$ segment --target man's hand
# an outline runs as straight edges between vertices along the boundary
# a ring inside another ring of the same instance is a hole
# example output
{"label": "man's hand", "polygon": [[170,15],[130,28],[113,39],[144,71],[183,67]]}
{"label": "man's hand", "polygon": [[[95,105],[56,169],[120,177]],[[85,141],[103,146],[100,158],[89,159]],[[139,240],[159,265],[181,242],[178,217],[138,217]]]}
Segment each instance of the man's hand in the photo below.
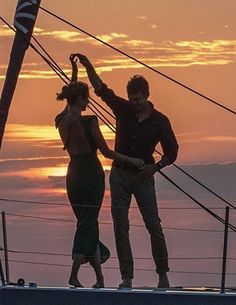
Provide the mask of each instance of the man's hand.
{"label": "man's hand", "polygon": [[95,90],[95,91],[99,91],[102,87],[103,84],[102,81],[96,72],[92,64],[86,56],[80,53],[73,54],[76,55],[80,62],[86,69],[88,77],[92,85]]}
{"label": "man's hand", "polygon": [[140,180],[145,180],[153,176],[156,172],[157,171],[158,171],[156,164],[151,164],[150,166],[150,164],[145,166],[144,170],[143,170],[136,175],[136,178]]}
{"label": "man's hand", "polygon": [[138,158],[129,158],[129,163],[133,166],[135,167],[139,170],[143,170],[145,168],[145,164],[144,161]]}
{"label": "man's hand", "polygon": [[84,55],[80,53],[76,53],[75,55],[77,56],[80,62],[85,68],[89,66],[91,66],[91,64],[88,58]]}

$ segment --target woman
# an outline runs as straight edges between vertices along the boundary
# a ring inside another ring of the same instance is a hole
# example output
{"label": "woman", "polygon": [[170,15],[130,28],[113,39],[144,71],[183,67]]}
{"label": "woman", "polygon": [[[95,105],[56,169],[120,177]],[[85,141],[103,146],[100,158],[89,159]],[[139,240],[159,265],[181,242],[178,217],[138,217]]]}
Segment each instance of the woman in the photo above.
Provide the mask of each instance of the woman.
{"label": "woman", "polygon": [[82,116],[81,112],[85,110],[89,102],[89,92],[87,84],[77,81],[77,60],[76,55],[71,55],[70,58],[72,65],[72,81],[68,86],[64,86],[61,92],[57,96],[57,100],[67,99],[67,111],[57,116],[56,121],[56,126],[58,127],[61,139],[70,157],[66,180],[67,191],[68,197],[77,220],[77,227],[74,239],[72,255],[73,262],[69,280],[69,284],[76,287],[83,287],[78,278],[78,272],[81,264],[88,262],[94,269],[96,276],[96,283],[92,286],[95,288],[100,288],[104,287],[104,280],[101,268],[101,264],[109,258],[109,251],[99,240],[98,217],[104,194],[105,183],[104,182],[104,173],[100,162],[97,156],[97,148],[106,157],[112,159],[128,164],[141,170],[145,167],[143,160],[128,157],[110,150],[105,141],[99,128],[98,120],[96,116]]}

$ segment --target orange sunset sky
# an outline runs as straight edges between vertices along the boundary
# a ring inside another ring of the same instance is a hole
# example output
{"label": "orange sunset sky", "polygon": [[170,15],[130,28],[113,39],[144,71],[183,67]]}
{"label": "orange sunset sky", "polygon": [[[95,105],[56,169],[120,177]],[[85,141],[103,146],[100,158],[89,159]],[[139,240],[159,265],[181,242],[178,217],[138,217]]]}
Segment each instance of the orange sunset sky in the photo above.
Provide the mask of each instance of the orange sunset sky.
{"label": "orange sunset sky", "polygon": [[[235,106],[236,57],[235,16],[236,2],[232,0],[221,1],[217,0],[187,0],[110,1],[106,0],[92,1],[48,1],[41,1],[41,5],[107,42],[166,74],[182,82],[234,110]],[[66,72],[70,76],[69,53],[78,51],[85,54],[89,57],[104,81],[122,96],[126,96],[125,85],[132,74],[142,74],[149,80],[151,89],[150,99],[160,111],[169,116],[180,145],[179,163],[185,164],[235,161],[236,151],[236,123],[234,115],[225,111],[148,70],[127,58],[39,10],[34,35]],[[54,117],[65,105],[55,101],[55,96],[63,84],[54,73],[30,48],[26,54],[12,103],[1,153],[2,158],[42,155],[58,156],[63,155],[56,130],[53,125]],[[0,27],[0,85],[2,89],[14,34],[1,22]],[[1,15],[12,24],[16,1],[5,1],[1,0]],[[79,76],[84,81],[88,81],[82,67]],[[105,133],[106,137],[112,138],[112,134]]]}
{"label": "orange sunset sky", "polygon": [[[69,0],[65,1],[42,0],[41,5],[93,35],[118,48],[158,70],[204,94],[236,112],[236,0]],[[39,9],[34,35],[66,73],[70,76],[69,55],[74,52],[84,53],[91,60],[102,79],[121,96],[126,97],[126,84],[131,75],[142,74],[150,83],[150,99],[157,109],[169,117],[180,147],[176,164],[183,166],[201,178],[212,188],[233,203],[235,199],[236,140],[236,119],[235,115],[222,109],[147,69],[47,14]],[[60,91],[63,83],[35,52],[29,48],[26,53],[12,102],[0,153],[0,202],[4,211],[15,213],[74,219],[66,197],[64,178],[68,161],[67,153],[62,148],[58,133],[54,126],[54,119],[57,113],[64,109],[65,103],[56,101],[56,92]],[[75,224],[63,224],[59,226],[50,220],[45,226],[43,220],[20,219],[9,216],[10,247],[24,249],[69,253]],[[198,233],[184,234],[167,230],[167,238],[171,257],[187,255],[194,249],[194,256],[221,256],[221,236],[203,232],[199,238]],[[168,227],[209,228],[222,230],[222,226],[202,211],[161,210],[163,224]],[[14,35],[0,19],[0,93],[3,86]],[[194,207],[188,200],[160,178],[160,190],[158,194],[161,207],[183,206]],[[211,284],[218,279],[213,273],[210,278],[179,275],[177,271],[171,278],[173,285]],[[209,205],[220,207],[219,203],[192,186],[187,180],[177,175],[173,166],[164,170],[176,176],[176,180],[199,196]],[[131,236],[135,238],[135,255],[152,255],[144,251],[149,249],[149,238],[136,227]],[[215,262],[196,267],[191,261],[175,263],[170,262],[175,270],[207,270],[209,265],[214,272],[218,272],[220,268]],[[12,24],[17,0],[0,0],[0,15]],[[61,207],[29,205],[4,202],[1,198],[32,200],[63,203]],[[13,274],[17,278],[19,274],[34,281],[45,283],[45,276],[40,274],[40,269],[34,272],[42,278],[32,280],[32,269],[15,264]],[[68,269],[48,274],[48,283],[65,285]],[[139,272],[137,278],[137,284],[153,285],[157,276]],[[115,256],[114,239],[111,235],[111,227],[106,226],[100,231]],[[100,120],[101,129],[109,145],[113,148],[114,134]],[[101,213],[102,220],[111,222],[110,212],[105,207]],[[107,206],[110,202],[107,170],[106,175],[106,192],[104,201]],[[83,81],[88,82],[84,69],[79,66],[79,78]],[[116,287],[120,276],[107,270]],[[100,156],[105,169],[110,169],[111,161]],[[136,211],[132,209],[132,223],[140,224]],[[235,256],[236,250],[230,243],[231,257]],[[95,96],[91,88],[91,96],[98,102],[104,103]],[[26,246],[24,242],[30,236],[31,240]]]}

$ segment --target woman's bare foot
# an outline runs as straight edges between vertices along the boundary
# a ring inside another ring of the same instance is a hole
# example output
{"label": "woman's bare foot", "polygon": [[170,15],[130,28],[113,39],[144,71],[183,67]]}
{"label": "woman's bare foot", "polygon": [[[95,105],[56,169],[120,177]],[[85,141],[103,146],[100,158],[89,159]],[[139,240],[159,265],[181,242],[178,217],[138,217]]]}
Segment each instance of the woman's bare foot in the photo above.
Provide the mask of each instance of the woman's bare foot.
{"label": "woman's bare foot", "polygon": [[76,287],[75,288],[79,287],[83,288],[84,287],[79,281],[76,277],[76,279],[72,278],[70,278],[69,281],[69,285]]}
{"label": "woman's bare foot", "polygon": [[102,275],[101,277],[97,278],[97,282],[91,287],[93,288],[104,288],[105,287],[104,283],[104,279]]}
{"label": "woman's bare foot", "polygon": [[126,288],[132,288],[132,279],[128,278],[124,278],[122,282],[119,286],[119,289]]}
{"label": "woman's bare foot", "polygon": [[96,288],[104,288],[105,287],[104,283],[99,283],[97,282],[91,287]]}

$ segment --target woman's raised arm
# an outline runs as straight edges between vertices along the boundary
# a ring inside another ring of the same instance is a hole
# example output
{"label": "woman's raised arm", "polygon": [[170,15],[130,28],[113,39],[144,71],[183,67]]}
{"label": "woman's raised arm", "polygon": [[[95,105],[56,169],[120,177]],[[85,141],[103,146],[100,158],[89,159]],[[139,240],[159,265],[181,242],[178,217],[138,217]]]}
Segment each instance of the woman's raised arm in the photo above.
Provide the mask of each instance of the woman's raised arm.
{"label": "woman's raised arm", "polygon": [[76,55],[75,54],[71,54],[69,58],[72,66],[72,71],[71,82],[77,82],[78,80],[78,70],[77,61],[78,59]]}

